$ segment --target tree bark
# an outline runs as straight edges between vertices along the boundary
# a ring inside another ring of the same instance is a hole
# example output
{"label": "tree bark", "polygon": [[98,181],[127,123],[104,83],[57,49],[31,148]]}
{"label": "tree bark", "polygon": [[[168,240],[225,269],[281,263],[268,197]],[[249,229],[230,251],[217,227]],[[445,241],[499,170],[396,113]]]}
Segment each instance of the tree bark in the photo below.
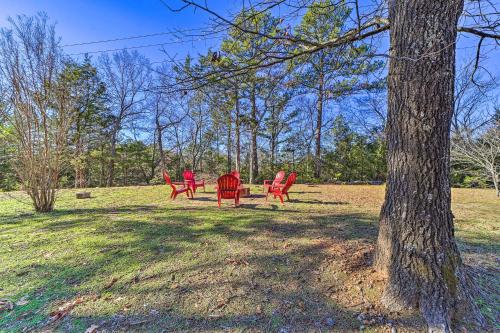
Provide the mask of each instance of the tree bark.
{"label": "tree bark", "polygon": [[467,318],[468,322],[482,325],[484,321],[471,296],[471,286],[455,242],[449,177],[450,145],[450,125],[454,107],[455,45],[457,34],[457,21],[463,7],[463,0],[438,1],[428,0],[400,0],[390,2],[389,10],[391,47],[388,86],[387,154],[388,174],[385,201],[381,211],[380,226],[375,265],[388,279],[382,301],[389,308],[395,310],[406,308],[419,309],[427,323],[430,332],[451,332],[455,320]]}

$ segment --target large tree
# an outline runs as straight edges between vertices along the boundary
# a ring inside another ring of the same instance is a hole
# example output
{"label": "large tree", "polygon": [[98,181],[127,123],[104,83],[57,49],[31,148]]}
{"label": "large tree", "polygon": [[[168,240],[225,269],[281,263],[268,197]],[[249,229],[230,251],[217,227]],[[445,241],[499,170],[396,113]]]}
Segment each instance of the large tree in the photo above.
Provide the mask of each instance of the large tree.
{"label": "large tree", "polygon": [[108,167],[107,182],[107,186],[113,186],[115,171],[115,162],[117,155],[117,145],[120,133],[127,124],[131,124],[135,118],[144,112],[144,108],[147,100],[146,95],[148,91],[151,77],[149,61],[137,52],[130,52],[124,50],[113,54],[111,58],[106,54],[102,55],[99,59],[102,78],[106,85],[106,92],[108,104],[111,112],[112,121],[109,132],[110,140],[110,157]]}
{"label": "large tree", "polygon": [[450,178],[450,126],[454,108],[455,48],[457,37],[457,22],[463,8],[463,0],[440,2],[430,0],[418,1],[401,0],[390,3],[389,13],[391,50],[388,80],[388,118],[386,127],[388,172],[385,200],[381,212],[379,237],[377,242],[376,267],[389,278],[383,297],[384,304],[392,309],[419,308],[432,332],[452,332],[452,320],[475,319],[481,323],[481,317],[471,294],[470,284],[455,241],[451,203]]}
{"label": "large tree", "polygon": [[[258,53],[265,49],[269,49],[272,45],[272,41],[265,35],[274,33],[278,30],[279,23],[278,19],[274,17],[267,12],[260,12],[251,8],[239,13],[235,20],[245,29],[234,28],[230,30],[228,36],[223,42],[221,48],[225,57],[229,58],[231,65],[229,68],[242,68],[256,65],[253,61]],[[249,111],[247,117],[250,134],[249,175],[249,182],[254,183],[259,173],[258,142],[258,135],[261,123],[265,115],[267,110],[259,104],[259,100],[263,92],[266,78],[262,76],[259,70],[253,70],[249,69],[244,75],[244,79],[238,87],[242,93],[237,95],[238,99],[242,97],[247,98],[249,105]],[[256,36],[251,33],[247,33],[246,30],[260,32],[261,36]],[[235,104],[239,114],[239,100]]]}
{"label": "large tree", "polygon": [[89,153],[91,146],[101,139],[102,128],[106,122],[106,111],[104,104],[103,96],[105,92],[105,86],[99,78],[97,73],[97,69],[91,64],[90,58],[86,57],[82,63],[70,62],[66,64],[63,74],[63,78],[70,89],[71,94],[75,101],[74,106],[74,120],[70,129],[69,138],[73,147],[71,161],[74,171],[74,188],[82,188],[87,186],[87,175]]}
{"label": "large tree", "polygon": [[[367,44],[359,43],[352,43],[333,49],[324,49],[312,54],[308,54],[298,59],[300,81],[301,85],[316,96],[315,147],[315,169],[314,174],[315,178],[321,178],[322,156],[322,135],[324,124],[325,112],[328,102],[359,89],[361,86],[368,89],[371,85],[364,82],[368,74],[380,68],[382,61],[371,61],[373,52]],[[343,2],[336,4],[331,0],[322,0],[313,3],[308,9],[296,29],[296,34],[299,38],[306,39],[315,43],[322,43],[336,38],[345,32],[348,28],[348,22],[352,9]],[[372,84],[376,86],[376,81]]]}

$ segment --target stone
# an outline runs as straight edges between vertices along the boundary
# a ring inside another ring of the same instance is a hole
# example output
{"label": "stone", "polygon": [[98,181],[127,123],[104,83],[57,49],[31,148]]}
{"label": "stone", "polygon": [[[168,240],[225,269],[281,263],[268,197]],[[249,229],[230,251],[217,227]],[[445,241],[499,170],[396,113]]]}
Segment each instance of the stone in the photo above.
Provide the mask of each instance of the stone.
{"label": "stone", "polygon": [[86,199],[91,198],[91,192],[77,192],[76,194],[76,198],[79,199]]}

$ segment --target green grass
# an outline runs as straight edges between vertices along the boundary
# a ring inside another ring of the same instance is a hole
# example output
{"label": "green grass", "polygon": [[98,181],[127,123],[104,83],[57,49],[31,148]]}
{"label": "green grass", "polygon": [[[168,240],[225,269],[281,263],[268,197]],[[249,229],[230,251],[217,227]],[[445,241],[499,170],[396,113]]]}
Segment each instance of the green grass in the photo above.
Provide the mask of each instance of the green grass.
{"label": "green grass", "polygon": [[[383,197],[383,187],[367,186],[299,185],[291,195],[292,201],[282,206],[272,198],[266,203],[259,186],[251,189],[257,196],[242,199],[242,207],[235,209],[228,200],[219,210],[211,185],[206,193],[198,193],[193,201],[180,196],[172,203],[166,186],[92,189],[92,199],[76,200],[74,190],[61,190],[54,213],[34,214],[27,196],[17,192],[0,194],[0,298],[15,303],[14,310],[0,312],[0,332],[44,330],[82,332],[93,324],[109,331],[298,331],[324,331],[330,329],[324,319],[334,318],[333,331],[357,330],[360,323],[355,317],[361,312],[394,320],[400,331],[420,331],[423,322],[413,314],[386,314],[378,302],[383,283],[369,268],[377,232],[377,217]],[[487,316],[494,322],[498,311],[498,270],[500,202],[490,190],[455,190],[453,194],[456,233],[465,261],[483,272],[481,284],[492,291],[487,299],[477,299]],[[49,324],[50,312],[79,297],[83,300],[61,319]],[[366,323],[367,331],[387,331],[387,326],[382,322]]]}

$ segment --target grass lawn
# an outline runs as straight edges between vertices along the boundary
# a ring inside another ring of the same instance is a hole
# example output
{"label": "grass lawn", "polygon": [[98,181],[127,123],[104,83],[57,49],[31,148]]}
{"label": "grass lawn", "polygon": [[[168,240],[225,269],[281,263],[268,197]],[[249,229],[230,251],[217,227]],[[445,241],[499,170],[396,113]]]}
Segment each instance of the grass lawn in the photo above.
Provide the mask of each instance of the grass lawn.
{"label": "grass lawn", "polygon": [[[389,313],[379,303],[383,280],[370,268],[377,231],[377,218],[384,193],[383,186],[298,185],[293,188],[290,201],[281,206],[276,199],[266,203],[260,186],[253,187],[253,198],[242,198],[242,207],[235,209],[228,199],[219,210],[212,185],[191,200],[181,195],[173,202],[167,199],[170,193],[167,186],[132,187],[91,190],[93,199],[77,200],[73,190],[60,191],[55,212],[48,214],[34,214],[27,196],[20,193],[0,193],[0,294],[4,309],[0,311],[0,332],[53,331],[83,332],[94,324],[99,332],[243,331],[308,332],[333,331],[337,332],[356,331],[364,324],[366,332],[388,332],[391,324],[401,332],[423,331],[422,319],[412,313]],[[453,202],[456,233],[465,262],[471,266],[485,294],[476,300],[492,323],[499,323],[500,303],[499,243],[500,201],[491,190],[453,189]]]}

